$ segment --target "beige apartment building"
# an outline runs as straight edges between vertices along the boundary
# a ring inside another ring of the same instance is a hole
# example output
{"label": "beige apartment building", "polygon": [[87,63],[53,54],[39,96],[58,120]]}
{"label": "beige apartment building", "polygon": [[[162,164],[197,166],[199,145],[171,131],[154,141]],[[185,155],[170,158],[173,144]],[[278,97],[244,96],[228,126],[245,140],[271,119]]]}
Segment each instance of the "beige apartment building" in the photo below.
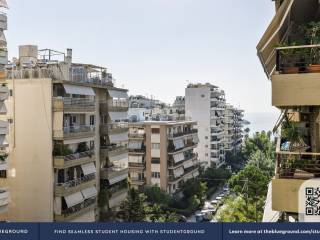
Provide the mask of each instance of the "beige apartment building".
{"label": "beige apartment building", "polygon": [[0,214],[1,220],[10,221],[78,221],[85,222],[98,220],[98,210],[97,202],[99,193],[103,188],[108,191],[107,205],[101,211],[118,206],[124,198],[123,189],[126,184],[128,172],[128,121],[127,117],[128,103],[127,89],[115,88],[113,78],[106,68],[89,64],[72,63],[72,50],[68,49],[66,54],[48,49],[38,51],[37,46],[28,45],[19,47],[19,58],[12,64],[8,65],[1,79],[1,99],[5,101],[2,107],[7,109],[5,116],[8,120],[6,124],[1,125],[1,133],[8,133],[6,137],[8,144],[2,139],[3,146],[9,156],[5,173],[1,172],[0,186],[8,188],[9,197],[6,214]]}
{"label": "beige apartment building", "polygon": [[[319,93],[320,89],[319,78],[320,80],[319,42],[315,41],[308,33],[314,31],[310,23],[320,21],[320,4],[318,0],[275,0],[276,13],[257,46],[259,58],[267,76],[271,80],[272,88],[272,105],[281,110],[283,116],[274,129],[278,132],[275,176],[269,189],[270,201],[270,209],[278,213],[278,217],[269,219],[273,221],[278,219],[298,221],[298,192],[301,185],[307,180],[319,177],[320,143],[320,98]],[[300,140],[292,139],[287,133],[292,126],[294,134],[298,133]]]}
{"label": "beige apartment building", "polygon": [[173,194],[179,191],[180,186],[189,179],[199,176],[199,162],[198,157],[194,150],[199,141],[196,127],[195,129],[196,122],[188,121],[145,121],[147,122],[131,123],[129,129],[129,180],[132,187],[141,188],[144,186],[158,186],[169,194]]}

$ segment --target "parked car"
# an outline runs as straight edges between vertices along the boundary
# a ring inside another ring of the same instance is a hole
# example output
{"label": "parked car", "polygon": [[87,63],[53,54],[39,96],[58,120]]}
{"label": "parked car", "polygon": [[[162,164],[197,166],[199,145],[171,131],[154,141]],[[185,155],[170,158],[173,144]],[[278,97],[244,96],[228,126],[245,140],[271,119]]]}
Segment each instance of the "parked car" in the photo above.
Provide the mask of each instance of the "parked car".
{"label": "parked car", "polygon": [[202,213],[196,213],[195,218],[196,218],[196,222],[203,222],[204,220],[204,214]]}
{"label": "parked car", "polygon": [[222,197],[218,196],[217,198],[216,196],[216,200],[220,201],[221,199],[222,201]]}
{"label": "parked car", "polygon": [[219,201],[217,200],[212,200],[211,203],[213,205],[218,205],[219,203]]}

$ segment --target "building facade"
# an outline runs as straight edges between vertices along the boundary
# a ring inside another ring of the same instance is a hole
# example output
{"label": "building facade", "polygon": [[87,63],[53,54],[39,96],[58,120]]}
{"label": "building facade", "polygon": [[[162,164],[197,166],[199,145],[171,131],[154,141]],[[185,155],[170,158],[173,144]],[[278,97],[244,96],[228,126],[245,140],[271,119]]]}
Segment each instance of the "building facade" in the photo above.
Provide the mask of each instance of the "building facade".
{"label": "building facade", "polygon": [[[128,104],[127,90],[114,87],[112,75],[105,68],[89,64],[77,64],[72,62],[72,50],[68,49],[66,54],[48,49],[38,51],[38,47],[29,45],[19,47],[19,58],[13,65],[9,65],[1,81],[8,88],[9,96],[5,103],[7,110],[8,125],[9,161],[6,177],[1,179],[1,184],[5,183],[10,189],[10,201],[8,205],[8,213],[5,220],[12,221],[97,221],[99,212],[97,202],[100,189],[108,189],[112,194],[117,190],[113,188],[118,182],[127,180],[128,166],[128,154],[127,149],[128,135],[128,120],[127,116]],[[113,206],[108,202],[108,208]]]}
{"label": "building facade", "polygon": [[198,157],[194,150],[198,143],[197,129],[195,128],[196,122],[186,121],[147,121],[145,122],[131,124],[129,131],[129,168],[130,184],[136,188],[141,188],[144,186],[158,186],[169,194],[173,194],[179,191],[180,186],[189,179],[199,176],[199,164]]}
{"label": "building facade", "polygon": [[198,122],[197,128],[198,126],[199,143],[196,152],[198,153],[201,164],[205,167],[212,167],[219,168],[225,161],[225,145],[224,140],[225,129],[224,125],[226,100],[224,91],[213,85],[208,83],[206,84],[189,84],[185,91],[185,111],[186,119]]}
{"label": "building facade", "polygon": [[[320,76],[319,65],[319,41],[313,37],[320,37],[316,34],[311,36],[306,33],[314,30],[311,23],[319,21],[319,16],[320,5],[318,0],[275,0],[276,13],[257,46],[258,55],[264,70],[272,85],[272,105],[281,110],[282,115],[274,130],[278,132],[276,151],[276,163],[275,176],[270,186],[268,193],[271,199],[270,204],[265,207],[279,213],[279,219],[297,221],[299,209],[298,204],[300,186],[307,180],[319,177],[319,173],[317,165],[319,161],[320,151],[320,100],[318,92],[320,88],[318,81]],[[288,132],[299,135],[299,139],[293,139]],[[280,45],[284,47],[275,47]]]}
{"label": "building facade", "polygon": [[[8,130],[9,132],[8,126],[7,109],[5,104],[8,99],[9,95],[9,90],[6,84],[1,84],[0,89],[0,144],[0,221],[8,219],[8,206],[10,198],[10,189],[8,183],[4,180],[7,176],[8,172],[9,156],[9,145],[7,141]],[[7,28],[7,16],[4,10],[8,9],[8,6],[5,0],[0,2],[0,10],[1,8],[0,17],[0,78],[3,78],[5,75],[5,67],[8,62],[8,58],[7,43],[4,32]]]}

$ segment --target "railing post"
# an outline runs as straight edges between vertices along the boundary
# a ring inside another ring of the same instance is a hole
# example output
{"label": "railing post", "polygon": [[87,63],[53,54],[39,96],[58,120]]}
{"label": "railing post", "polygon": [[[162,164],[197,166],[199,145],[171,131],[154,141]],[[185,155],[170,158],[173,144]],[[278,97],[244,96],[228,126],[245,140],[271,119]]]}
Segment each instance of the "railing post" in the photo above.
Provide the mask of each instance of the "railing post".
{"label": "railing post", "polygon": [[280,50],[278,49],[276,49],[276,71],[280,72],[278,71],[280,71]]}

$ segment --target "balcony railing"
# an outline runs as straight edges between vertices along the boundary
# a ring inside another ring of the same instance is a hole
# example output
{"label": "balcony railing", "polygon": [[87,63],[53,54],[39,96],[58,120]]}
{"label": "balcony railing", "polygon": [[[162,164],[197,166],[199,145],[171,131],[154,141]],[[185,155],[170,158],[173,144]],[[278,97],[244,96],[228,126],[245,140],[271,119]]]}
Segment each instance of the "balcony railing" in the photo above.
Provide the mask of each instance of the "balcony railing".
{"label": "balcony railing", "polygon": [[92,199],[88,199],[83,202],[72,207],[61,211],[62,215],[62,216],[66,218],[71,217],[75,215],[78,215],[85,210],[88,210],[93,209],[93,208],[96,204],[96,198],[90,198]]}
{"label": "balcony railing", "polygon": [[89,182],[95,179],[96,178],[96,174],[94,173],[87,175],[80,178],[69,181],[62,183],[56,183],[56,186],[61,186],[65,188],[66,189],[75,187],[84,183]]}
{"label": "balcony railing", "polygon": [[85,69],[77,68],[72,68],[69,73],[69,81],[77,83],[92,84],[103,86],[113,86],[114,81],[111,74],[110,73],[106,73],[104,77],[100,74],[95,76],[88,74],[84,71],[83,70]]}
{"label": "balcony railing", "polygon": [[128,123],[126,122],[122,122],[120,123],[115,123],[103,124],[100,126],[100,130],[102,134],[115,134],[124,132],[129,130]]}
{"label": "balcony railing", "polygon": [[320,153],[296,152],[286,152],[282,151],[277,153],[276,174],[276,178],[285,178],[304,179],[308,179],[313,178],[320,177]]}
{"label": "balcony railing", "polygon": [[129,152],[128,151],[128,148],[125,146],[101,146],[100,149],[100,154],[102,158],[114,156]]}
{"label": "balcony railing", "polygon": [[101,178],[104,179],[109,179],[109,180],[118,176],[122,176],[123,175],[128,174],[128,168],[121,168],[115,167],[111,167],[109,168],[105,168],[101,169]]}
{"label": "balcony railing", "polygon": [[58,97],[54,97],[53,100],[53,106],[54,110],[58,110],[63,111],[61,110],[68,111],[77,111],[81,110],[82,111],[91,112],[95,111],[95,101],[94,99],[82,98],[74,98]]}
{"label": "balcony railing", "polygon": [[197,129],[188,129],[190,130],[186,130],[182,132],[168,134],[168,138],[171,139],[181,137],[188,135],[194,134],[199,132],[198,131]]}
{"label": "balcony railing", "polygon": [[276,48],[276,71],[282,74],[307,73],[320,72],[320,45],[303,45],[301,46],[296,46],[282,47]]}
{"label": "balcony railing", "polygon": [[198,154],[194,153],[193,154],[189,154],[189,155],[184,157],[186,158],[182,161],[176,163],[175,164],[174,159],[169,159],[168,162],[168,167],[169,169],[176,168],[183,165],[183,163],[187,161],[192,159],[196,159],[198,156]]}
{"label": "balcony railing", "polygon": [[185,144],[183,148],[177,149],[172,145],[169,145],[168,148],[168,154],[174,154],[180,152],[186,151],[197,146],[199,144],[194,142],[190,142],[186,144]]}
{"label": "balcony railing", "polygon": [[95,126],[91,125],[79,125],[77,126],[73,126],[65,127],[63,128],[63,132],[65,136],[71,136],[76,135],[80,133],[94,133],[95,129]]}
{"label": "balcony railing", "polygon": [[[90,160],[92,161],[95,151],[93,150],[87,150],[89,151],[75,153],[64,156],[54,156],[54,159],[55,167],[69,167],[73,165],[74,164],[82,164]],[[81,161],[82,160],[84,161]]]}

